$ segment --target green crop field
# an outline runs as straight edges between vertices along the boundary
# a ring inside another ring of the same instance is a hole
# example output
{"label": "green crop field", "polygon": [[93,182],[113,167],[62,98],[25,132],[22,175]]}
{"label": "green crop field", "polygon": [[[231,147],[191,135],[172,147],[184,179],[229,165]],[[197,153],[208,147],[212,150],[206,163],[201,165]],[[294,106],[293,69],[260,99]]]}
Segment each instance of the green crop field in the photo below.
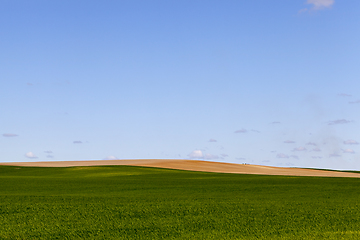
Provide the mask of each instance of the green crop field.
{"label": "green crop field", "polygon": [[51,168],[0,166],[0,239],[360,239],[360,179],[348,178],[295,177],[209,173],[125,166]]}

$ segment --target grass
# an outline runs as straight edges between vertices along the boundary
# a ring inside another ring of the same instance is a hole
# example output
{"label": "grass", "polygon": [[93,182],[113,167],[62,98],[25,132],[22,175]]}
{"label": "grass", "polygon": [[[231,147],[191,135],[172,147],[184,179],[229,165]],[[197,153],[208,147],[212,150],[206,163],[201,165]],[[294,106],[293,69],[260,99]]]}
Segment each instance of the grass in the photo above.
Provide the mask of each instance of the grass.
{"label": "grass", "polygon": [[296,177],[209,173],[139,167],[123,166],[56,168],[43,168],[0,166],[0,239],[360,239],[360,179],[350,178]]}

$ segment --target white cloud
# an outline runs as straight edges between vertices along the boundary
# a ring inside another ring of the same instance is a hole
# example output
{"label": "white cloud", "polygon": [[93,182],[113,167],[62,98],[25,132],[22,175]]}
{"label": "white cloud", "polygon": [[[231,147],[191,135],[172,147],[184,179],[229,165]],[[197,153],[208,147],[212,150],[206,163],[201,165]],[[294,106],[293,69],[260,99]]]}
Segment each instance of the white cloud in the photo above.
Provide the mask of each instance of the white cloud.
{"label": "white cloud", "polygon": [[355,145],[359,144],[357,141],[353,140],[347,140],[343,142],[344,144],[351,145]]}
{"label": "white cloud", "polygon": [[189,154],[188,155],[189,158],[193,158],[198,159],[205,157],[204,156],[201,150],[195,150],[193,151]]}
{"label": "white cloud", "polygon": [[205,154],[200,150],[196,150],[192,151],[188,156],[190,159],[203,159],[210,160],[219,159],[219,157],[220,156],[207,153]]}
{"label": "white cloud", "polygon": [[280,153],[275,156],[278,158],[289,158],[289,156],[285,154],[281,153]]}
{"label": "white cloud", "polygon": [[[312,5],[312,7],[308,8],[306,8],[299,10],[299,13],[302,13],[310,11],[315,11],[327,8],[331,8],[332,6],[335,2],[334,0],[307,0],[306,3]],[[340,93],[339,95],[341,95]]]}
{"label": "white cloud", "polygon": [[352,149],[346,149],[341,151],[343,151],[343,153],[349,153],[353,154],[356,152]]}
{"label": "white cloud", "polygon": [[117,160],[118,158],[114,156],[110,155],[111,156],[108,156],[102,160]]}
{"label": "white cloud", "polygon": [[317,144],[312,142],[309,142],[305,145],[310,145],[317,146]]}
{"label": "white cloud", "polygon": [[298,148],[294,148],[293,151],[306,151],[306,148],[304,147],[296,147]]}
{"label": "white cloud", "polygon": [[241,129],[234,132],[235,133],[246,133],[247,131],[247,130],[243,128]]}
{"label": "white cloud", "polygon": [[24,155],[28,158],[29,158],[33,159],[38,158],[33,152],[29,152]]}
{"label": "white cloud", "polygon": [[17,137],[18,135],[17,134],[9,133],[5,133],[4,132],[3,137]]}
{"label": "white cloud", "polygon": [[288,140],[284,141],[284,143],[294,143],[296,142],[291,140]]}
{"label": "white cloud", "polygon": [[209,142],[217,142],[217,140],[215,139],[209,139],[208,143]]}
{"label": "white cloud", "polygon": [[322,150],[319,148],[313,148],[312,151],[319,152]]}
{"label": "white cloud", "polygon": [[318,10],[326,8],[330,8],[334,3],[336,1],[332,0],[307,0],[306,4],[311,4],[313,5],[311,9],[314,10]]}

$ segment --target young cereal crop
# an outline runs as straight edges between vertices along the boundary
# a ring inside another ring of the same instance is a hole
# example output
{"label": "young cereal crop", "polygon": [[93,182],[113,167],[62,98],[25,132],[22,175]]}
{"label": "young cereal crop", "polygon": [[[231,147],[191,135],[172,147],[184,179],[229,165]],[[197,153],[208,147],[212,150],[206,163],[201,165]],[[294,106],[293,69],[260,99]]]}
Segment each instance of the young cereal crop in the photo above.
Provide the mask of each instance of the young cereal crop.
{"label": "young cereal crop", "polygon": [[196,172],[153,168],[122,166],[47,168],[0,166],[0,239],[360,239],[360,179],[346,178],[269,176]]}

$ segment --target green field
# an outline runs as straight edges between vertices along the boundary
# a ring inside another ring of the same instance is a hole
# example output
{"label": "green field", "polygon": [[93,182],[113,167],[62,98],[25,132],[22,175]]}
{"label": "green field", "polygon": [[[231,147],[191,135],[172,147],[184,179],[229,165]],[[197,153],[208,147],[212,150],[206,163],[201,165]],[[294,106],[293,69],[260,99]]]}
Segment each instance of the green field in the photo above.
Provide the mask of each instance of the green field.
{"label": "green field", "polygon": [[0,239],[360,239],[360,179],[344,178],[296,177],[209,173],[139,167],[121,166],[54,168],[45,168],[0,166]]}

